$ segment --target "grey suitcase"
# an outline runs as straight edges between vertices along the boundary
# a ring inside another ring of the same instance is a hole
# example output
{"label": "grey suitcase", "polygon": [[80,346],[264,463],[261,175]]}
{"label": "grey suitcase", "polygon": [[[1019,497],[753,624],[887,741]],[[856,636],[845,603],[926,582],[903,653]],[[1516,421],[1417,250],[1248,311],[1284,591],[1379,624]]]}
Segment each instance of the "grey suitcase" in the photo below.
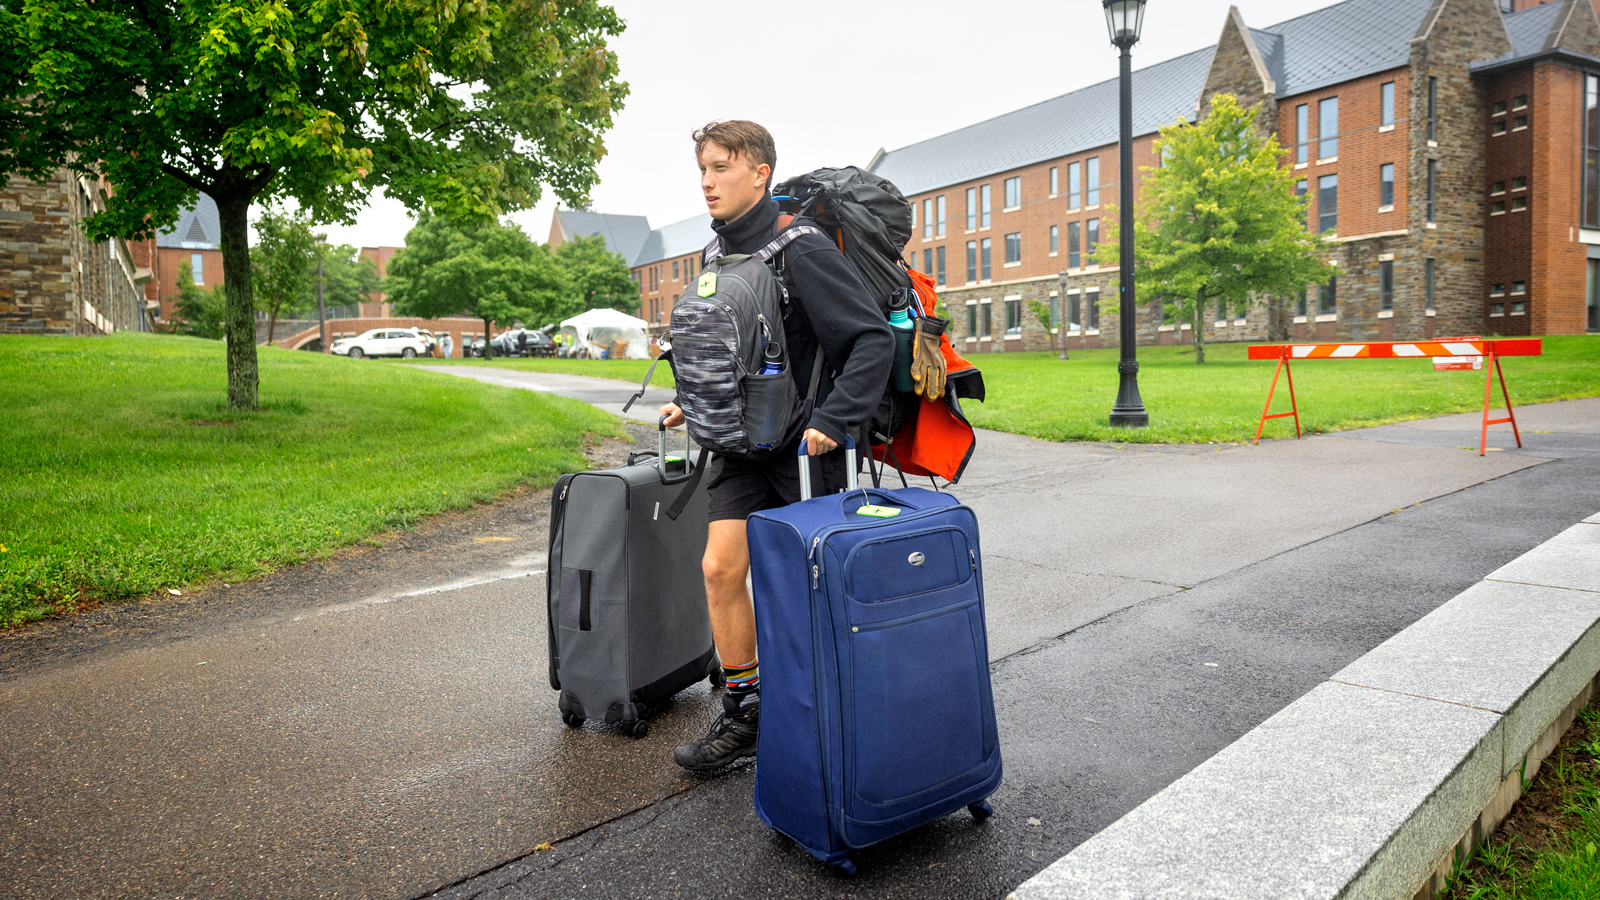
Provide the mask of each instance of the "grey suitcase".
{"label": "grey suitcase", "polygon": [[560,691],[559,706],[563,722],[576,728],[589,718],[620,725],[637,738],[648,733],[647,717],[651,709],[702,678],[720,683],[722,676],[711,633],[701,567],[708,533],[707,492],[696,490],[675,522],[665,514],[695,470],[686,448],[682,458],[666,454],[666,426],[660,424],[658,451],[630,454],[627,466],[560,476],[553,490],[547,582],[550,685]]}

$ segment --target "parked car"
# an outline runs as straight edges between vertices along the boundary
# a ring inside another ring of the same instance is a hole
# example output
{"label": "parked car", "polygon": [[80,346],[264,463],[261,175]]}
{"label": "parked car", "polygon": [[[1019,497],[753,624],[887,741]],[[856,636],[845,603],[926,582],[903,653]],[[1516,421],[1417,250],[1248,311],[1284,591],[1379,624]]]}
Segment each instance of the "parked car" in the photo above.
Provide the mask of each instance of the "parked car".
{"label": "parked car", "polygon": [[[491,342],[494,356],[499,357],[528,356],[555,356],[555,344],[547,332],[524,329],[514,329],[494,335]],[[480,357],[484,356],[484,341],[480,339],[473,342],[465,348],[467,356]]]}
{"label": "parked car", "polygon": [[414,329],[374,329],[352,338],[335,339],[330,349],[333,354],[354,358],[392,356],[404,358],[411,358],[424,354],[427,350],[428,344]]}

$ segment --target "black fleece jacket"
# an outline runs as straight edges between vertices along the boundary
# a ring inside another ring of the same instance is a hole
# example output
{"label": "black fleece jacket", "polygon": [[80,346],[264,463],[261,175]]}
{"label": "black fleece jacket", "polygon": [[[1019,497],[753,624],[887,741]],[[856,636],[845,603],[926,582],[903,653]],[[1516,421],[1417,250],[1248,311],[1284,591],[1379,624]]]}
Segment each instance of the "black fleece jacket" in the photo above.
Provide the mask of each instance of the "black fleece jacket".
{"label": "black fleece jacket", "polygon": [[[809,426],[842,444],[847,431],[863,424],[877,408],[893,366],[894,337],[883,313],[851,265],[835,245],[819,235],[804,234],[785,248],[782,263],[789,277],[795,309],[785,319],[785,333],[796,382],[802,394],[809,385],[819,346],[826,364]],[[728,253],[752,253],[774,239],[779,208],[769,197],[732,223],[714,220],[712,225]]]}

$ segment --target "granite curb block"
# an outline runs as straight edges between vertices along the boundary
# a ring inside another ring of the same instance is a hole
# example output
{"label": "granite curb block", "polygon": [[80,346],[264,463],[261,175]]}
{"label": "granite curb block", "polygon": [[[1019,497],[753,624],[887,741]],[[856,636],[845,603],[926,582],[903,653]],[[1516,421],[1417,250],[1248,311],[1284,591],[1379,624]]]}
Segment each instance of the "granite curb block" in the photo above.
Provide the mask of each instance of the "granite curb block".
{"label": "granite curb block", "polygon": [[1451,870],[1492,834],[1577,715],[1596,695],[1600,656],[1600,513],[1515,559],[1342,670],[1018,887],[1010,900],[1129,898],[1427,898],[1441,891]]}

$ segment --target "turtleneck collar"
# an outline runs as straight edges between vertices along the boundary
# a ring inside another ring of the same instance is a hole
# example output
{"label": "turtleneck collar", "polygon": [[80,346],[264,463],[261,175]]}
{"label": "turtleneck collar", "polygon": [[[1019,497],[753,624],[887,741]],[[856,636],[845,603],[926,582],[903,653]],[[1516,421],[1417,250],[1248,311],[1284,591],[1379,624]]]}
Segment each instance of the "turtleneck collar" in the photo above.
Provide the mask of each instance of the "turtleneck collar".
{"label": "turtleneck collar", "polygon": [[748,253],[763,246],[772,239],[779,212],[777,203],[772,200],[769,193],[750,210],[733,222],[712,221],[712,228],[721,237],[729,253]]}

